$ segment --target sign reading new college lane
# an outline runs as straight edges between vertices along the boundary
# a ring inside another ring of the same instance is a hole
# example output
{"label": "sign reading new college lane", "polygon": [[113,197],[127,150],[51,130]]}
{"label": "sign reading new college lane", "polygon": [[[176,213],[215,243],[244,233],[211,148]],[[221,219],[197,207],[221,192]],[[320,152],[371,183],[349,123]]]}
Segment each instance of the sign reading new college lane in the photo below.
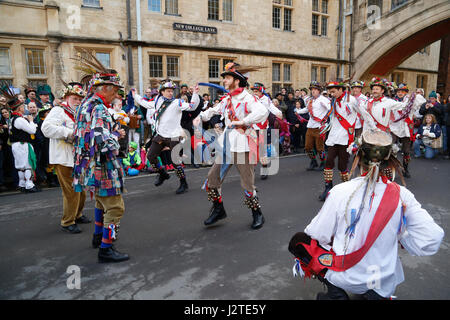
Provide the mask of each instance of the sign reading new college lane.
{"label": "sign reading new college lane", "polygon": [[217,28],[213,27],[203,26],[186,24],[178,23],[174,23],[173,25],[173,29],[176,30],[186,31],[197,32],[215,34],[217,34]]}

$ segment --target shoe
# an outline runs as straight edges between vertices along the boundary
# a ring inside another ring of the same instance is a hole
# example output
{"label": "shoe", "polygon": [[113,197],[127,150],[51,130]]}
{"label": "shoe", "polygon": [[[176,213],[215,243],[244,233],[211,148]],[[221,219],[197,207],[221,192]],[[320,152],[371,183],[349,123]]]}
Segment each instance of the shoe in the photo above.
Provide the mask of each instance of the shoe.
{"label": "shoe", "polygon": [[323,193],[319,196],[319,200],[321,201],[325,201],[327,196],[328,196],[329,191],[332,189],[333,185],[333,183],[331,182],[329,182],[325,184],[325,189]]}
{"label": "shoe", "polygon": [[317,159],[312,159],[310,163],[310,165],[307,169],[307,171],[312,171],[316,168],[320,166],[318,164],[316,160]]}
{"label": "shoe", "polygon": [[176,194],[181,194],[186,192],[188,188],[188,183],[187,185],[186,179],[180,179],[180,185],[178,189],[176,190]]}
{"label": "shoe", "polygon": [[99,248],[99,245],[100,247],[102,241],[103,233],[98,233],[100,234],[93,234],[92,243],[92,247],[95,248]]}
{"label": "shoe", "polygon": [[25,189],[25,193],[32,193],[41,192],[40,188],[39,190],[35,185],[33,188],[29,189]]}
{"label": "shoe", "polygon": [[81,217],[75,220],[75,223],[80,224],[87,224],[92,222],[89,218],[84,215],[81,216]]}
{"label": "shoe", "polygon": [[405,169],[403,172],[403,176],[406,178],[411,178],[411,176],[408,170],[409,169]]}
{"label": "shoe", "polygon": [[73,225],[65,226],[67,227],[61,226],[61,227],[63,231],[73,234],[81,233],[81,230],[79,228],[77,224],[71,224]]}
{"label": "shoe", "polygon": [[0,185],[0,192],[4,192],[8,190],[7,187],[3,186],[5,185]]}
{"label": "shoe", "polygon": [[98,261],[101,263],[116,262],[120,262],[124,261],[129,260],[129,256],[130,255],[121,253],[118,251],[112,246],[111,247],[105,248],[99,248],[98,257]]}
{"label": "shoe", "polygon": [[262,227],[265,221],[264,217],[261,211],[261,209],[256,209],[258,210],[252,210],[253,220],[253,222],[251,226],[252,229],[258,229]]}
{"label": "shoe", "polygon": [[224,207],[223,202],[221,202],[215,201],[210,211],[210,216],[204,221],[204,225],[208,226],[213,224],[217,222],[218,220],[225,219],[227,215],[226,214]]}
{"label": "shoe", "polygon": [[164,181],[169,179],[170,177],[170,175],[164,170],[163,170],[159,172],[158,178],[154,185],[157,186],[158,186],[162,185]]}
{"label": "shoe", "polygon": [[170,164],[169,167],[169,171],[174,171],[175,169],[173,165],[174,164]]}
{"label": "shoe", "polygon": [[325,279],[325,285],[327,286],[328,292],[326,293],[318,293],[316,299],[317,300],[349,300],[349,297],[346,292],[342,289],[333,285]]}
{"label": "shoe", "polygon": [[268,175],[261,175],[261,180],[266,180],[268,177]]}

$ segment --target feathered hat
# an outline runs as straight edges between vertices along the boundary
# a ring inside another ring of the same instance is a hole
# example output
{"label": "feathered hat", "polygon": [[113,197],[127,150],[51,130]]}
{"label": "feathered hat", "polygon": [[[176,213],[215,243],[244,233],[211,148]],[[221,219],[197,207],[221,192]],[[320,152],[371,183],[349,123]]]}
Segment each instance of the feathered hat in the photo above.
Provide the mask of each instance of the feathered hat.
{"label": "feathered hat", "polygon": [[265,93],[265,89],[266,89],[262,83],[256,82],[255,82],[253,86],[251,86],[250,90],[257,90],[263,93]]}
{"label": "feathered hat", "polygon": [[392,171],[392,181],[395,177],[395,173],[399,173],[401,180],[405,185],[402,173],[402,165],[396,157],[394,150],[393,138],[390,134],[380,130],[367,130],[362,133],[361,140],[361,144],[357,152],[351,169],[350,176],[352,175],[357,165],[359,165],[362,172],[364,171],[369,173],[369,175],[374,175],[369,179],[377,181],[379,173],[387,169]]}
{"label": "feathered hat", "polygon": [[255,71],[257,71],[266,67],[256,66],[245,66],[241,65],[238,63],[234,62],[230,62],[225,65],[225,69],[223,73],[220,76],[224,78],[227,74],[232,76],[236,79],[240,80],[240,87],[245,87],[248,85],[247,81],[249,77],[249,73]]}
{"label": "feathered hat", "polygon": [[409,88],[407,85],[408,84],[402,83],[401,83],[397,86],[396,91],[400,91],[400,90],[404,91],[409,92],[410,89]]}
{"label": "feathered hat", "polygon": [[79,63],[75,68],[75,69],[83,72],[81,83],[90,88],[101,85],[112,85],[123,89],[123,86],[120,82],[120,77],[116,70],[104,67],[102,63],[97,59],[93,53],[83,48],[76,48],[77,52],[77,58],[71,58]]}
{"label": "feathered hat", "polygon": [[12,111],[13,109],[13,111],[23,104],[23,102],[18,98],[18,94],[16,94],[12,88],[4,81],[3,80],[0,84],[0,95],[4,96],[7,100],[7,104]]}
{"label": "feathered hat", "polygon": [[31,92],[33,92],[37,93],[37,89],[29,83],[30,84],[23,85],[23,89],[26,96]]}

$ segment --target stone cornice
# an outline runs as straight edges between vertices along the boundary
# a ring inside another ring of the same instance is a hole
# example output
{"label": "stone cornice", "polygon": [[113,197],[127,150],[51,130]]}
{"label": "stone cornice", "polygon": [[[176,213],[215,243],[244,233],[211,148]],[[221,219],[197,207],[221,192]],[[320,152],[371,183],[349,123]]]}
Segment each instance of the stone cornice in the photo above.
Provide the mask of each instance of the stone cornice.
{"label": "stone cornice", "polygon": [[266,56],[291,59],[323,62],[330,63],[349,64],[351,61],[324,57],[285,53],[266,51],[220,47],[193,46],[189,45],[183,45],[171,43],[141,41],[129,40],[120,41],[119,39],[111,39],[87,37],[69,36],[58,34],[49,34],[45,36],[39,35],[0,32],[0,38],[23,38],[48,41],[50,39],[57,39],[63,42],[93,43],[102,44],[112,44],[117,45],[122,42],[125,46],[130,45],[135,47],[139,46],[146,47],[154,47],[176,49],[194,50],[201,51],[209,51],[230,53],[239,54],[248,54],[262,56]]}

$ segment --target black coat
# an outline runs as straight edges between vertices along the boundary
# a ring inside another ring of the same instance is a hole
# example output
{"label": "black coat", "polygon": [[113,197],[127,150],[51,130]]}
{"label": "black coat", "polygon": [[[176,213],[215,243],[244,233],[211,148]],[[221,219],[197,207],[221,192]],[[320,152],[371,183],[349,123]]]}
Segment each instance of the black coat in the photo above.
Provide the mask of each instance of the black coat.
{"label": "black coat", "polygon": [[442,105],[438,103],[432,107],[427,109],[425,105],[429,102],[425,102],[421,107],[419,111],[419,114],[424,116],[428,114],[433,114],[435,117],[437,122],[440,126],[443,124],[444,116],[444,109]]}

